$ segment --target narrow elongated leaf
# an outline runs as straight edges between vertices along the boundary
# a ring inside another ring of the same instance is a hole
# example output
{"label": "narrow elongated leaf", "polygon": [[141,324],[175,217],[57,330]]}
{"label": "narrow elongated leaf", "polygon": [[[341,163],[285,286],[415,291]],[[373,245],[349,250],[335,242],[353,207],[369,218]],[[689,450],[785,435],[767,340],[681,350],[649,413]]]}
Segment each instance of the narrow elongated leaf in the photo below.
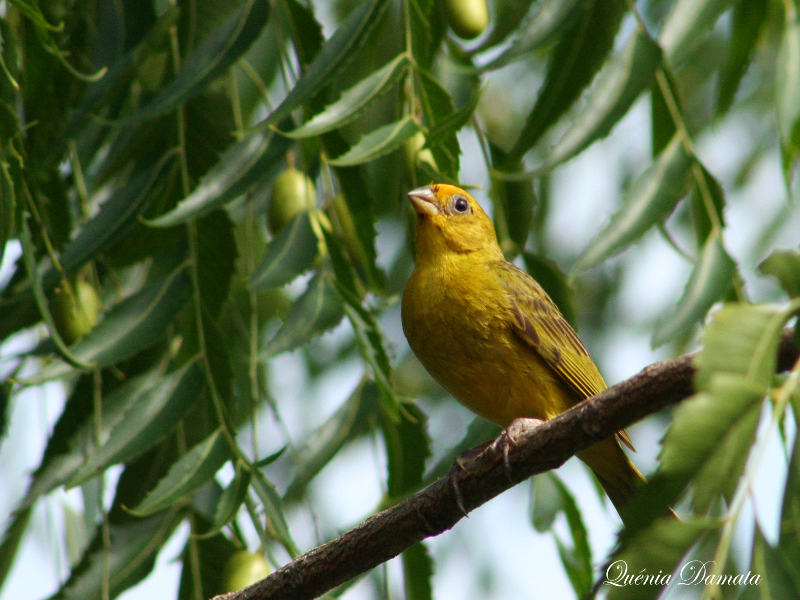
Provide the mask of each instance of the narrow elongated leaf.
{"label": "narrow elongated leaf", "polygon": [[[526,17],[530,10],[534,0],[507,0],[496,3],[495,12],[492,22],[492,28],[487,36],[481,40],[478,46],[469,50],[469,54],[473,55],[482,52],[499,44],[518,29],[525,31],[534,17]],[[538,2],[535,14],[541,15],[543,2]]]}
{"label": "narrow elongated leaf", "polygon": [[[114,414],[115,419],[99,447],[93,447],[86,460],[70,479],[70,488],[79,485],[92,478],[111,465],[130,461],[164,439],[181,419],[196,403],[205,383],[197,358],[180,369],[166,376],[156,386],[140,391],[134,404],[124,397],[119,400],[124,403]],[[90,447],[94,446],[94,441],[90,440]]]}
{"label": "narrow elongated leaf", "polygon": [[286,4],[291,22],[291,34],[301,68],[301,72],[305,73],[308,66],[319,52],[324,42],[322,27],[316,19],[313,10],[313,5],[307,7],[296,0],[289,0]]}
{"label": "narrow elongated leaf", "polygon": [[404,580],[405,600],[433,600],[432,588],[433,566],[433,561],[424,542],[419,542],[402,553]]}
{"label": "narrow elongated leaf", "polygon": [[398,148],[401,144],[415,135],[421,128],[411,114],[398,121],[387,124],[363,136],[359,142],[343,155],[328,160],[329,164],[336,166],[352,166],[364,163],[386,154]]}
{"label": "narrow elongated leaf", "polygon": [[650,87],[656,70],[661,63],[661,49],[646,32],[638,28],[623,51],[613,57],[598,74],[597,81],[588,94],[586,105],[574,119],[569,130],[548,155],[545,165],[536,170],[547,171],[575,156],[594,142],[608,135],[616,123],[626,115],[634,102],[642,92]]}
{"label": "narrow elongated leaf", "polygon": [[716,113],[718,117],[724,115],[732,105],[739,85],[749,66],[751,56],[766,22],[768,4],[768,0],[749,0],[745,2],[737,2],[733,8],[732,30],[727,60],[720,74],[717,92]]}
{"label": "narrow elongated leaf", "polygon": [[217,430],[207,438],[193,447],[172,466],[167,474],[145,498],[140,504],[129,512],[140,517],[151,515],[168,508],[183,497],[187,496],[212,479],[216,473],[230,457],[230,446],[221,431]]}
{"label": "narrow elongated leaf", "polygon": [[535,104],[507,159],[509,165],[517,164],[524,155],[575,101],[590,83],[612,49],[614,40],[626,8],[625,2],[621,0],[592,0],[584,3],[583,12],[564,33],[553,51],[549,63],[544,85],[540,91]]}
{"label": "narrow elongated leaf", "polygon": [[562,563],[578,598],[586,598],[592,587],[593,575],[591,548],[588,543],[587,531],[576,502],[569,490],[555,473],[549,472],[535,477],[532,492],[531,518],[535,528],[541,532],[550,530],[559,512],[563,513],[566,518],[572,540],[571,546],[564,542],[557,533],[553,532]]}
{"label": "narrow elongated leaf", "polygon": [[103,600],[103,581],[107,572],[111,597],[115,597],[123,591],[139,582],[152,570],[156,556],[183,518],[180,513],[171,512],[145,519],[113,524],[109,527],[109,535],[111,542],[110,550],[103,549],[102,534],[99,528],[95,538],[79,564],[74,568],[70,577],[52,598],[60,600]]}
{"label": "narrow elongated leaf", "polygon": [[[435,129],[437,124],[444,121],[456,113],[455,104],[449,92],[433,77],[425,71],[416,70],[416,79],[418,86],[419,99],[426,125],[430,129]],[[443,130],[439,132],[435,132],[437,139],[435,144],[428,140],[427,144],[433,155],[440,172],[452,180],[458,180],[460,146],[454,130],[448,132]]]}
{"label": "narrow elongated leaf", "polygon": [[782,554],[787,557],[789,561],[795,565],[800,564],[800,525],[800,437],[796,437],[791,457],[781,511],[779,546]]}
{"label": "narrow elongated leaf", "polygon": [[230,483],[219,498],[214,515],[214,519],[208,530],[202,534],[202,537],[211,537],[215,535],[235,519],[241,506],[244,502],[248,492],[251,479],[251,475],[250,471],[242,467],[242,465],[237,463],[234,479]]}
{"label": "narrow elongated leaf", "polygon": [[[519,248],[524,248],[530,231],[536,199],[533,188],[533,180],[525,179],[517,181],[504,180],[497,177],[491,177],[491,191],[490,195],[494,204],[502,208],[502,216],[504,227],[499,228],[500,232],[507,231],[508,236]],[[501,150],[492,147],[492,153],[496,161],[500,161]],[[517,165],[517,172],[522,172],[522,165]],[[505,234],[499,233],[502,239]]]}
{"label": "narrow elongated leaf", "polygon": [[719,16],[732,4],[734,0],[678,0],[674,5],[661,30],[659,38],[659,42],[664,52],[666,60],[670,65],[677,65],[692,52],[714,26]]}
{"label": "narrow elongated leaf", "polygon": [[305,124],[290,131],[279,131],[282,135],[292,138],[303,138],[321,134],[340,127],[355,118],[375,100],[379,98],[395,85],[406,72],[410,64],[407,54],[403,53],[396,58],[355,85],[342,93],[340,99],[334,103],[326,106],[325,110],[317,114]]}
{"label": "narrow elongated leaf", "polygon": [[250,291],[261,291],[286,284],[293,280],[298,276],[310,269],[318,254],[318,240],[311,225],[309,212],[303,212],[295,217],[278,235],[268,246],[260,263],[255,269],[248,285]]}
{"label": "narrow elongated leaf", "polygon": [[381,422],[387,453],[388,480],[387,489],[390,498],[401,498],[421,487],[426,460],[430,454],[430,440],[427,433],[427,416],[415,403],[403,402],[398,420],[384,417]]}
{"label": "narrow elongated leaf", "polygon": [[658,325],[653,335],[652,342],[653,347],[658,347],[686,333],[703,318],[714,303],[723,298],[730,287],[732,278],[736,270],[736,264],[726,251],[722,243],[721,232],[717,231],[710,235],[696,263],[676,310]]}
{"label": "narrow elongated leaf", "polygon": [[4,160],[0,159],[0,264],[2,264],[6,244],[12,233],[15,219],[16,205],[16,198],[14,184],[13,180],[9,171],[9,164]]}
{"label": "narrow elongated leaf", "polygon": [[[107,396],[102,407],[99,433],[93,415],[84,410],[85,414],[79,424],[70,426],[71,433],[63,434],[61,420],[67,419],[66,410],[48,444],[48,454],[54,454],[43,460],[41,467],[34,473],[33,478],[25,497],[20,505],[20,509],[27,509],[40,497],[67,482],[86,461],[89,454],[96,451],[98,435],[100,440],[108,440],[114,428],[118,426],[128,412],[134,410],[141,400],[145,405],[149,402],[159,381],[164,375],[157,369],[152,369],[127,381]],[[50,449],[59,446],[65,447],[62,451],[55,453]],[[59,444],[58,434],[62,434],[61,443]],[[72,407],[68,404],[67,411]]]}
{"label": "narrow elongated leaf", "polygon": [[191,219],[202,216],[231,201],[241,195],[261,180],[273,177],[282,166],[285,155],[291,144],[290,140],[277,135],[272,132],[255,133],[232,145],[224,152],[220,159],[202,179],[195,189],[171,211],[148,223],[156,227],[171,227]]}
{"label": "narrow elongated leaf", "polygon": [[244,54],[259,35],[267,20],[269,12],[269,0],[248,0],[245,4],[219,27],[205,38],[202,43],[192,50],[173,80],[151,101],[125,121],[125,125],[139,123],[167,113],[204,89],[207,84],[218,77],[240,57]]}
{"label": "narrow elongated leaf", "polygon": [[765,538],[758,521],[755,526],[750,570],[752,574],[742,596],[742,600],[792,600],[800,596],[800,580],[797,565],[792,563],[779,549],[771,547]]}
{"label": "narrow elongated leaf", "polygon": [[691,195],[691,207],[698,249],[702,249],[715,228],[725,226],[725,218],[724,209],[726,205],[725,193],[719,181],[701,164],[702,180],[695,179]]}
{"label": "narrow elongated leaf", "polygon": [[[115,191],[109,199],[102,203],[96,215],[83,226],[78,234],[65,248],[59,259],[63,269],[68,273],[72,273],[94,256],[117,243],[136,225],[138,219],[157,195],[153,192],[163,175],[162,171],[172,157],[168,155],[151,167],[140,173]],[[45,276],[45,285],[47,290],[58,282],[59,274],[52,268]]]}
{"label": "narrow elongated leaf", "polygon": [[783,34],[776,65],[776,95],[777,113],[783,159],[784,177],[789,180],[791,175],[792,166],[800,154],[800,71],[797,67],[800,62],[800,11],[793,2],[788,2],[784,5],[787,12]]}
{"label": "narrow elongated leaf", "polygon": [[30,520],[32,509],[28,509],[18,510],[11,518],[10,524],[7,520],[4,525],[5,529],[0,544],[0,587],[5,582],[6,578],[11,570],[17,551],[23,538]]}
{"label": "narrow elongated leaf", "polygon": [[470,121],[477,107],[482,95],[483,88],[476,90],[464,106],[445,117],[438,120],[429,130],[426,137],[426,145],[431,147],[441,143],[447,143],[449,136],[456,133]]}
{"label": "narrow elongated leaf", "polygon": [[800,297],[800,255],[795,251],[784,251],[776,250],[766,259],[759,266],[759,271],[764,274],[772,276],[776,278],[785,292],[792,298]]}
{"label": "narrow elongated leaf", "polygon": [[319,273],[310,280],[306,291],[294,304],[282,326],[262,351],[262,355],[266,358],[298,347],[337,325],[343,319],[344,313],[341,300],[338,295],[327,282],[323,273]]}
{"label": "narrow elongated leaf", "polygon": [[252,480],[252,486],[261,501],[264,512],[278,536],[278,538],[293,558],[300,553],[290,534],[288,525],[285,518],[282,502],[273,484],[266,479],[261,472],[256,471]]}
{"label": "narrow elongated leaf", "polygon": [[726,432],[708,460],[696,476],[693,487],[692,508],[696,514],[704,514],[721,492],[728,502],[731,502],[754,441],[762,406],[755,402],[742,414],[730,429]]}
{"label": "narrow elongated leaf", "polygon": [[[93,363],[100,367],[108,366],[133,355],[157,342],[191,295],[191,282],[185,266],[181,265],[165,277],[148,285],[107,312],[104,318],[86,335],[70,347],[70,351],[84,363]],[[64,361],[53,361],[27,383],[40,383],[72,373],[72,367]]]}
{"label": "narrow elongated leaf", "polygon": [[412,56],[416,64],[423,69],[430,69],[435,59],[444,37],[447,26],[443,13],[441,4],[436,0],[408,0],[408,11],[411,47]]}
{"label": "narrow elongated leaf", "polygon": [[[717,522],[696,518],[684,520],[665,518],[655,522],[648,528],[638,532],[632,537],[622,539],[620,547],[614,552],[601,572],[603,588],[608,590],[608,598],[614,600],[645,600],[658,598],[671,579],[666,576],[671,575],[683,558],[696,543],[704,533],[719,526]],[[650,575],[647,584],[631,584],[631,579],[639,575]]]}
{"label": "narrow elongated leaf", "polygon": [[[555,40],[579,15],[583,4],[580,0],[539,0],[534,6],[532,13],[523,25],[518,36],[514,39],[509,47],[497,57],[485,64],[481,69],[486,71],[500,68],[529,53]],[[494,28],[503,27],[500,22]],[[483,43],[480,49],[484,49]]]}
{"label": "narrow elongated leaf", "polygon": [[284,100],[260,125],[264,126],[275,125],[287,117],[302,104],[314,96],[338,74],[348,61],[363,44],[378,22],[389,4],[389,0],[366,0],[357,7],[338,28],[334,34],[324,45],[304,74]]}
{"label": "narrow elongated leaf", "polygon": [[680,139],[677,135],[655,162],[633,182],[626,193],[619,211],[611,217],[609,224],[595,237],[574,266],[576,272],[587,269],[618,253],[634,242],[656,224],[663,222],[675,207],[686,191],[686,176],[691,165],[691,159],[687,154]]}

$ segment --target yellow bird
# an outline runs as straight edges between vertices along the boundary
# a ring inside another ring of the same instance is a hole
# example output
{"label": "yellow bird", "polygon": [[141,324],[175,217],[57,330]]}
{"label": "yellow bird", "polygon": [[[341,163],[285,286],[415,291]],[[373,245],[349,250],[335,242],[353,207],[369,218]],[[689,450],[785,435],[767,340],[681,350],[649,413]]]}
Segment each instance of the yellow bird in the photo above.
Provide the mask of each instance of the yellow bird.
{"label": "yellow bird", "polygon": [[[528,274],[506,261],[498,244],[494,224],[471,195],[456,186],[433,183],[408,192],[416,217],[416,266],[406,286],[402,301],[402,324],[410,346],[430,374],[459,401],[480,416],[503,427],[520,417],[548,420],[608,387],[577,335],[541,286]],[[644,479],[623,452],[620,442],[633,449],[627,434],[621,430],[615,437],[604,440],[577,454],[593,471],[619,513]]]}

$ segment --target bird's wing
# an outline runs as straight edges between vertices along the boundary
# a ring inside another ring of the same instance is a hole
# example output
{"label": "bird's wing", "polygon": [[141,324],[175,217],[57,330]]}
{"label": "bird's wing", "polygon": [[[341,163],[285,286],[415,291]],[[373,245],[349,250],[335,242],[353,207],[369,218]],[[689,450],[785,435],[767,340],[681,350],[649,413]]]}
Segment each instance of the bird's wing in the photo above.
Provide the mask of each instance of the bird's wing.
{"label": "bird's wing", "polygon": [[[599,371],[582,343],[573,329],[541,286],[529,275],[506,261],[498,261],[492,265],[498,270],[497,274],[511,301],[515,333],[541,355],[549,365],[576,393],[581,398],[589,398],[601,392],[607,387]],[[630,440],[624,431],[620,431],[618,435],[623,443],[632,448]]]}

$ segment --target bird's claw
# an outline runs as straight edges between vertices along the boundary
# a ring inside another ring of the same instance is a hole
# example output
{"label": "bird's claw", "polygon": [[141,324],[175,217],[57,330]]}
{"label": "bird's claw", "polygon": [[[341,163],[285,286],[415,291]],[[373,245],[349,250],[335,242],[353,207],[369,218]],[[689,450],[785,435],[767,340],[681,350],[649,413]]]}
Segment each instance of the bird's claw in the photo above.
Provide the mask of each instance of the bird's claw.
{"label": "bird's claw", "polygon": [[491,444],[492,451],[502,450],[503,454],[504,464],[506,475],[510,483],[514,484],[509,454],[509,446],[517,446],[518,440],[521,435],[530,429],[539,425],[544,422],[542,420],[530,418],[521,417],[514,420]]}

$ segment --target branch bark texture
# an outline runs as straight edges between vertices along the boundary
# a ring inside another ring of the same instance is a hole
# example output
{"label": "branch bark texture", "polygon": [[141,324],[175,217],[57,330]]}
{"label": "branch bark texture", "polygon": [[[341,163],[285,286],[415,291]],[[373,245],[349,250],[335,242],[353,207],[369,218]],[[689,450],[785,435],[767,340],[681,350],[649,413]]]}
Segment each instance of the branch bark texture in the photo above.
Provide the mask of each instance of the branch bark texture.
{"label": "branch bark texture", "polygon": [[[369,518],[353,529],[297,558],[265,579],[237,592],[217,596],[215,600],[311,600],[396,556],[419,541],[450,529],[469,512],[508,489],[532,476],[558,467],[578,452],[649,415],[692,395],[693,368],[691,354],[654,364],[634,376],[581,403],[552,420],[516,430],[514,444],[493,444],[480,451],[469,451],[458,460],[448,475],[404,501]],[[789,331],[782,338],[778,359],[778,372],[788,370],[799,357]],[[457,489],[462,497],[460,506]]]}

